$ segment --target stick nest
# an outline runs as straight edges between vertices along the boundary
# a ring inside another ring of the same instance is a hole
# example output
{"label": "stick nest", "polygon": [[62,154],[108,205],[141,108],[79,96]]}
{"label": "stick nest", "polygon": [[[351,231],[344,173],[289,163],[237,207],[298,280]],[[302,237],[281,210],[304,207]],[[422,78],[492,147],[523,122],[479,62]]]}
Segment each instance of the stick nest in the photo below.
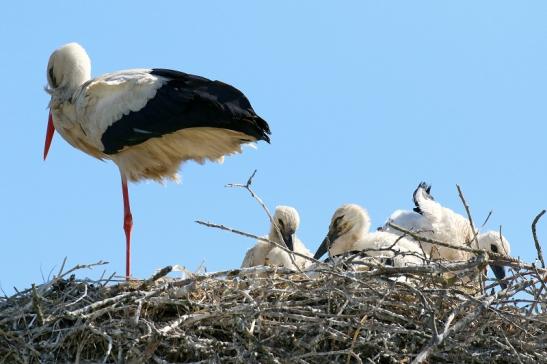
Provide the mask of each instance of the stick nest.
{"label": "stick nest", "polygon": [[[437,362],[494,362],[537,363],[547,361],[547,318],[544,312],[546,302],[545,270],[512,261],[504,263],[512,269],[507,289],[501,291],[495,282],[473,294],[458,282],[447,284],[438,273],[440,265],[406,268],[371,266],[362,271],[348,271],[329,264],[318,265],[313,272],[293,272],[273,267],[261,267],[210,274],[192,275],[186,278],[176,279],[166,276],[172,269],[167,267],[148,280],[105,284],[108,280],[93,281],[76,279],[72,271],[88,266],[78,266],[46,283],[0,300],[0,362],[11,363],[164,363],[197,362],[260,363],[377,362],[384,363]],[[469,274],[479,272],[483,262],[480,256],[467,263]]]}

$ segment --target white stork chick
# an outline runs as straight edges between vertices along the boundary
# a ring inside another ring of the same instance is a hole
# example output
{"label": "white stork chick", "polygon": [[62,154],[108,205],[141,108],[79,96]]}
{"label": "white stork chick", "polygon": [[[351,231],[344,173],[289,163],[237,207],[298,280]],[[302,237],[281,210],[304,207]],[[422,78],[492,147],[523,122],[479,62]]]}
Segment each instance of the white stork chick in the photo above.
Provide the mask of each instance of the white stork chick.
{"label": "white stork chick", "polygon": [[[466,244],[473,239],[473,235],[468,220],[450,209],[444,207],[434,200],[430,193],[431,187],[424,182],[421,182],[413,193],[413,199],[415,206],[414,211],[397,210],[390,216],[381,230],[391,232],[398,235],[404,235],[404,233],[391,227],[390,223],[416,233],[420,236],[454,244]],[[421,245],[426,253],[436,259],[441,258],[449,260],[460,260],[457,258],[467,259],[467,253],[459,250],[438,246],[433,246],[429,243],[420,241]]]}
{"label": "white stork chick", "polygon": [[329,250],[330,256],[336,256],[351,252],[363,252],[368,256],[380,258],[387,263],[396,267],[400,267],[423,264],[424,260],[423,252],[417,243],[404,237],[387,232],[380,231],[374,232],[369,232],[371,224],[369,216],[366,210],[359,206],[354,204],[347,204],[337,209],[332,217],[327,236],[318,249],[314,256],[315,260],[320,258]]}
{"label": "white stork chick", "polygon": [[[468,219],[435,201],[430,193],[431,187],[422,181],[413,194],[415,206],[414,211],[407,211],[397,210],[390,217],[382,229],[398,235],[404,235],[404,233],[392,228],[389,223],[397,225],[407,230],[415,232],[424,237],[456,245],[468,247],[474,239],[475,234]],[[462,261],[470,259],[474,254],[468,252],[431,244],[426,242],[420,241],[422,248],[433,260]],[[510,256],[510,247],[506,238],[494,231],[491,231],[477,235],[478,248],[490,252]],[[505,276],[505,270],[503,266],[490,265],[497,279],[502,280]],[[505,289],[505,284],[500,285]]]}
{"label": "white stork chick", "polygon": [[124,205],[124,229],[126,237],[126,276],[130,277],[130,234],[133,226],[126,181],[139,181],[147,179],[158,181],[178,179],[177,172],[182,162],[192,160],[202,163],[206,160],[222,161],[223,156],[241,152],[241,144],[264,140],[269,142],[269,125],[255,113],[246,97],[237,89],[224,83],[168,69],[135,69],[110,73],[91,80],[91,62],[85,50],[76,43],[70,43],[56,50],[51,54],[47,68],[48,85],[46,90],[51,96],[49,117],[44,152],[45,160],[55,129],[72,146],[98,159],[110,159],[118,166],[121,174]]}
{"label": "white stork chick", "polygon": [[[474,233],[468,219],[435,201],[428,191],[430,187],[426,185],[423,181],[414,192],[414,199],[416,206],[415,211],[419,213],[431,224],[432,230],[431,236],[436,240],[449,243],[454,245],[467,247],[474,238]],[[469,259],[470,254],[464,251],[440,246],[433,246],[430,244],[421,242],[425,251],[429,253],[432,259],[443,259],[451,261],[465,260]]]}
{"label": "white stork chick", "polygon": [[[500,232],[493,231],[489,231],[484,233],[479,234],[477,238],[478,240],[479,248],[488,252],[502,255],[508,257],[510,256],[510,245],[508,241]],[[505,267],[497,265],[490,264],[490,268],[491,268],[495,276],[499,280],[505,279],[506,274]],[[507,284],[501,281],[500,285],[502,289],[506,289]]]}
{"label": "white stork chick", "polygon": [[[281,245],[285,245],[289,249],[295,252],[311,257],[312,254],[295,234],[300,224],[300,218],[296,209],[288,206],[278,206],[273,217],[273,223],[270,228],[268,239]],[[252,248],[247,251],[241,266],[242,268],[263,265],[278,266],[282,266],[293,270],[302,269],[309,265],[310,261],[302,257],[295,255],[291,255],[287,252],[264,241],[258,241]]]}

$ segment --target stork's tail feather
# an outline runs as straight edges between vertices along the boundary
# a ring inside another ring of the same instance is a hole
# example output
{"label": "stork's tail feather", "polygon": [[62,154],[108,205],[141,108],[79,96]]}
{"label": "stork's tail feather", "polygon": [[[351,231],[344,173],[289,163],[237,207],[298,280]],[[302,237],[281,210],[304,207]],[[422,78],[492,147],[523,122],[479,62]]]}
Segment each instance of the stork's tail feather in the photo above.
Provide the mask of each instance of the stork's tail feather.
{"label": "stork's tail feather", "polygon": [[422,215],[423,215],[423,212],[421,207],[420,206],[420,201],[422,197],[428,200],[434,200],[430,193],[431,189],[431,185],[429,185],[425,182],[421,182],[416,189],[413,194],[413,199],[415,206],[414,210],[413,211]]}

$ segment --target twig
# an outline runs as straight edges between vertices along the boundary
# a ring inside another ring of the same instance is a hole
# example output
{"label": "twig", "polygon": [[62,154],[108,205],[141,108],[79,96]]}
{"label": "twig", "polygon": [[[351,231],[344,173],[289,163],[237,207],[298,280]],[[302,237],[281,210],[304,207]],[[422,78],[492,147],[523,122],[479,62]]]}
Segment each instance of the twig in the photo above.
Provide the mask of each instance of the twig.
{"label": "twig", "polygon": [[536,267],[534,267],[534,270],[536,274],[538,280],[540,284],[540,288],[538,290],[534,295],[534,299],[532,304],[528,313],[530,315],[532,314],[534,310],[541,301],[540,298],[540,294],[541,296],[542,292],[547,292],[547,286],[544,279],[541,278],[541,276]]}
{"label": "twig", "polygon": [[142,282],[139,288],[139,289],[144,290],[145,290],[153,283],[159,279],[164,277],[173,271],[173,267],[172,266],[168,266],[163,268],[157,272],[150,278]]}
{"label": "twig", "polygon": [[422,236],[395,224],[389,222],[388,225],[393,228],[410,236],[419,241],[450,248],[468,252],[477,254],[482,251],[479,249],[475,249],[464,246],[457,245],[443,242]]}
{"label": "twig", "polygon": [[467,271],[475,268],[479,268],[485,266],[488,260],[487,260],[484,252],[483,252],[467,261],[453,262],[442,264],[438,261],[432,262],[430,264],[424,265],[397,267],[386,266],[382,264],[374,263],[367,264],[366,262],[359,262],[365,266],[369,266],[378,269],[375,271],[371,271],[363,272],[362,274],[381,276],[386,275],[409,274],[437,274],[462,270]]}
{"label": "twig", "polygon": [[[417,356],[412,362],[411,364],[417,364],[425,362],[429,357],[434,349],[440,345],[444,340],[447,337],[451,334],[456,332],[462,329],[473,321],[481,314],[483,310],[489,307],[494,300],[496,296],[491,296],[484,300],[481,305],[479,305],[477,309],[466,316],[450,328],[450,325],[455,317],[456,313],[453,311],[447,320],[443,333],[433,338],[431,343],[426,346]],[[461,307],[457,309],[459,311],[463,308]]]}
{"label": "twig", "polygon": [[[465,208],[469,223],[473,235],[471,241],[466,242],[470,247],[472,242],[474,242],[476,249],[481,249],[478,242],[478,238],[479,230],[475,228],[474,224],[468,203],[466,201],[462,191],[459,185],[456,185],[458,192],[460,198]],[[484,293],[485,277],[484,273],[480,272],[479,275],[479,286],[482,293]],[[488,218],[491,215],[489,214]],[[485,224],[488,219],[485,221]]]}
{"label": "twig", "polygon": [[536,226],[540,219],[546,212],[546,210],[542,210],[535,218],[533,221],[532,226],[533,240],[534,238],[535,246],[537,251],[537,255],[540,262],[541,262],[542,268],[546,268],[545,264],[541,246],[538,237],[537,238]]}
{"label": "twig", "polygon": [[88,291],[88,286],[89,285],[85,284],[85,288],[84,292],[79,298],[72,302],[66,305],[66,307],[68,307],[72,306],[76,304],[82,300],[86,297],[87,297]]}
{"label": "twig", "polygon": [[35,284],[32,284],[32,304],[35,312],[36,312],[38,319],[38,321],[41,326],[44,325],[44,317],[42,308],[40,304],[40,299],[36,290],[36,288]]}
{"label": "twig", "polygon": [[493,210],[490,210],[486,218],[481,226],[482,227],[484,227],[486,225],[493,213]]}
{"label": "twig", "polygon": [[90,264],[79,264],[75,266],[66,272],[62,274],[55,278],[61,278],[66,276],[70,274],[75,271],[83,269],[91,269],[97,266],[106,265],[110,262],[101,260],[97,262]]}
{"label": "twig", "polygon": [[63,270],[67,261],[67,257],[65,256],[62,263],[58,273],[57,276],[57,277],[61,277]]}
{"label": "twig", "polygon": [[[287,246],[277,222],[274,219],[272,215],[261,198],[253,191],[251,187],[253,179],[258,171],[254,170],[250,177],[245,185],[241,184],[228,184],[224,187],[235,188],[242,188],[248,191],[250,194],[266,213],[270,222],[271,226],[273,226],[277,235],[283,243],[287,248]],[[289,257],[293,265],[301,272],[301,269],[294,259],[293,252],[292,250],[284,250],[289,253]]]}
{"label": "twig", "polygon": [[119,302],[135,294],[135,293],[131,292],[127,292],[117,296],[105,299],[94,303],[74,311],[68,311],[65,313],[69,316],[76,317],[94,310],[104,306]]}
{"label": "twig", "polygon": [[506,334],[502,332],[502,334],[504,338],[506,343],[511,349],[513,353],[516,357],[519,363],[519,364],[523,364],[522,359],[521,361],[520,356],[516,349],[514,347],[509,340]]}
{"label": "twig", "polygon": [[360,358],[350,349],[346,350],[342,350],[327,352],[321,352],[309,353],[301,355],[297,357],[293,358],[295,360],[307,358],[320,357],[326,356],[341,355],[350,355],[359,362],[362,362]]}
{"label": "twig", "polygon": [[477,236],[478,232],[475,228],[469,206],[466,201],[464,197],[463,193],[459,185],[456,185],[458,192],[460,198],[463,204],[466,211],[469,222],[473,235],[473,240],[475,244],[476,249],[480,249],[478,242]]}
{"label": "twig", "polygon": [[[258,203],[267,215],[271,224],[275,227],[276,231],[279,236],[282,236],[280,229],[278,225],[274,220],[273,217],[263,201],[251,188],[252,182],[258,170],[254,170],[254,171],[249,178],[246,184],[228,184],[224,187],[233,188],[242,188],[248,191],[251,195]],[[285,243],[283,239],[281,240]]]}
{"label": "twig", "polygon": [[292,251],[286,247],[279,244],[269,239],[252,234],[228,227],[223,225],[196,220],[195,222],[201,225],[218,229],[230,232],[250,238],[251,238],[272,244],[274,246],[281,249],[290,254],[293,254],[300,257],[308,260],[312,262],[320,264],[325,264],[317,260],[312,257],[307,256],[298,252]]}
{"label": "twig", "polygon": [[210,318],[214,316],[214,314],[207,312],[203,313],[199,313],[187,315],[184,315],[170,323],[166,325],[162,328],[158,330],[160,334],[165,335],[179,326],[183,324],[187,326],[204,319]]}
{"label": "twig", "polygon": [[116,272],[113,272],[104,282],[103,284],[102,282],[102,286],[104,287],[109,283],[112,281],[116,274]]}
{"label": "twig", "polygon": [[92,325],[90,325],[89,328],[93,333],[102,337],[106,340],[108,344],[107,346],[107,350],[102,361],[102,363],[106,363],[111,352],[112,351],[113,343],[112,337],[107,334],[108,333],[103,332]]}

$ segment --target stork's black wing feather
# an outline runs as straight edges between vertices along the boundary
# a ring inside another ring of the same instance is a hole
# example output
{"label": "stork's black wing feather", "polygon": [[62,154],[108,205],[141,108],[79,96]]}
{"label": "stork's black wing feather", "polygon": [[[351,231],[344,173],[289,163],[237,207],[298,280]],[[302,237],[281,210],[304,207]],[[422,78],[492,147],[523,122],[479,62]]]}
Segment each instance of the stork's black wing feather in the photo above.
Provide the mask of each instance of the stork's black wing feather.
{"label": "stork's black wing feather", "polygon": [[185,128],[204,127],[222,128],[241,132],[258,140],[269,142],[270,129],[266,121],[256,114],[246,96],[237,89],[220,81],[212,81],[205,78],[177,71],[165,69],[154,69],[149,73],[169,80],[158,89],[156,94],[143,108],[138,111],[128,113],[108,127],[101,137],[105,154],[114,154],[125,147],[142,143],[149,139],[178,131]]}

